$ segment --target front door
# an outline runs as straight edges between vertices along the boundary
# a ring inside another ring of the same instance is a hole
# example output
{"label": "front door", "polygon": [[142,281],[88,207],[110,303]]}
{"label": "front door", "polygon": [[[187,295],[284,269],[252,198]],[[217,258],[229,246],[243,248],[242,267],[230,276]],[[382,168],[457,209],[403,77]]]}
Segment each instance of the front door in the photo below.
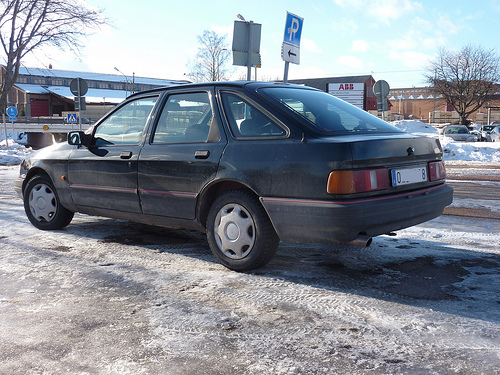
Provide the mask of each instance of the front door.
{"label": "front door", "polygon": [[135,212],[140,213],[141,209],[137,188],[137,175],[139,154],[142,147],[145,131],[158,96],[159,95],[140,97],[128,102],[118,108],[95,128],[93,144],[88,148],[82,146],[72,152],[69,163],[68,172],[68,177],[71,194],[75,205],[85,211],[84,207],[107,209],[117,211]]}

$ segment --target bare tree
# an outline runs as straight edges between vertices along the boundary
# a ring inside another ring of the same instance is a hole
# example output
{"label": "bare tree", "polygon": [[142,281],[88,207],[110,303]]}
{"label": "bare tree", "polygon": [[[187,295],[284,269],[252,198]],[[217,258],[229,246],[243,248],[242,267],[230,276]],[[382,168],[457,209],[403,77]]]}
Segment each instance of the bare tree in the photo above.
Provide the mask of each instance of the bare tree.
{"label": "bare tree", "polygon": [[61,49],[67,48],[76,53],[81,47],[80,38],[85,35],[87,30],[97,27],[106,23],[99,10],[88,7],[83,0],[0,0],[0,42],[6,57],[5,75],[0,85],[0,111],[5,111],[8,99],[8,94],[16,81],[18,76],[22,59],[28,54],[44,46],[49,45],[55,46]]}
{"label": "bare tree", "polygon": [[483,106],[490,96],[494,94],[496,90],[496,85],[500,80],[500,60],[494,50],[486,50],[478,46],[467,45],[457,52],[444,49],[440,50],[437,59],[431,63],[426,76],[427,81],[432,85],[436,94],[442,96],[454,109],[460,115],[460,124],[468,124],[468,116]]}
{"label": "bare tree", "polygon": [[231,56],[226,40],[227,35],[220,35],[213,31],[205,30],[202,36],[198,36],[198,42],[200,45],[194,62],[189,69],[188,76],[192,78],[195,82],[216,81],[221,81],[229,79],[230,70],[227,66]]}

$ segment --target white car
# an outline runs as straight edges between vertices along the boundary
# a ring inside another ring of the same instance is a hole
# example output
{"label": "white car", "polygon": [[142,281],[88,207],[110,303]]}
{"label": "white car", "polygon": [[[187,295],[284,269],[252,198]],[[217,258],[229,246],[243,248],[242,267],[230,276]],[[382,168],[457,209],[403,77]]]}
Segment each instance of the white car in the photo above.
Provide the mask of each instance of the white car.
{"label": "white car", "polygon": [[475,135],[470,133],[469,129],[464,125],[448,125],[444,130],[443,135],[456,141],[465,142],[474,142],[478,140],[478,137]]}
{"label": "white car", "polygon": [[489,138],[491,142],[500,142],[500,126],[496,126],[496,127],[492,129],[488,135]]}

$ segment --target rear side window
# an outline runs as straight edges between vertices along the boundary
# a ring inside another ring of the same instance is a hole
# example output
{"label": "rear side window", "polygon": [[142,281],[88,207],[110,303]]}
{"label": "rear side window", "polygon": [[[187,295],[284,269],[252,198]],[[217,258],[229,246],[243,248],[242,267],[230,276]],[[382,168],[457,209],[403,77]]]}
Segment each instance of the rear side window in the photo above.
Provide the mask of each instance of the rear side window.
{"label": "rear side window", "polygon": [[326,134],[359,133],[402,133],[402,131],[386,122],[372,115],[333,96],[324,92],[296,87],[274,87],[272,88],[264,88],[259,91],[269,98],[304,118],[308,124],[312,125],[316,130]]}
{"label": "rear side window", "polygon": [[222,96],[225,112],[233,137],[237,139],[254,138],[268,138],[285,136],[287,131],[266,115],[254,105],[237,95],[229,93],[223,93]]}
{"label": "rear side window", "polygon": [[154,133],[152,142],[153,144],[172,143],[189,143],[206,142],[208,137],[211,124],[213,120],[213,116],[209,96],[207,92],[199,92],[197,93],[185,93],[173,94],[169,96],[160,116]]}

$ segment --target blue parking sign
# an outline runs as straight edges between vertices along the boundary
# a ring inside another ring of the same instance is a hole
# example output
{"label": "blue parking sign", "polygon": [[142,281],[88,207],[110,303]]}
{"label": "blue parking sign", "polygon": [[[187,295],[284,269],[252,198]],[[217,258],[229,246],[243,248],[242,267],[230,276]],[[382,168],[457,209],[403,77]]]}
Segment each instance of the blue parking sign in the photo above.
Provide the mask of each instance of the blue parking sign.
{"label": "blue parking sign", "polygon": [[287,12],[287,16],[286,21],[284,37],[284,43],[291,44],[300,47],[300,42],[303,22],[303,18]]}

